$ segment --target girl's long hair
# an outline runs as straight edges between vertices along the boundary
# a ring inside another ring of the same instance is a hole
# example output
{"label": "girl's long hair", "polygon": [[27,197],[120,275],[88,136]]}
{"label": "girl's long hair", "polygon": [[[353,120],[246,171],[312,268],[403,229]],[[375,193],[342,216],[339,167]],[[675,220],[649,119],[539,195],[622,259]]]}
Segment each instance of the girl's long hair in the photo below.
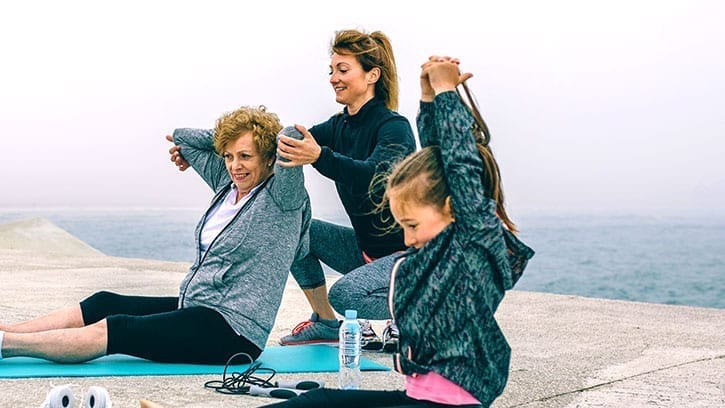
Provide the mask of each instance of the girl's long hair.
{"label": "girl's long hair", "polygon": [[483,161],[485,170],[481,175],[481,180],[487,195],[497,203],[496,210],[498,216],[509,230],[513,232],[517,232],[516,226],[506,212],[504,195],[499,167],[490,147],[490,135],[489,130],[480,112],[476,99],[464,81],[460,86],[463,90],[463,95],[458,87],[456,90],[459,96],[470,110],[474,119],[474,125],[472,130],[479,153]]}
{"label": "girl's long hair", "polygon": [[[383,208],[388,204],[390,190],[396,189],[396,195],[403,201],[413,200],[418,203],[435,206],[440,209],[444,208],[446,199],[450,194],[443,171],[441,154],[439,146],[428,146],[404,159],[394,167],[391,173],[381,180],[373,181],[379,183],[384,182],[386,186],[383,199],[378,209]],[[500,172],[499,168],[489,144],[490,140],[490,134],[472,93],[464,81],[460,87],[463,91],[456,89],[459,96],[470,111],[474,119],[472,130],[478,151],[483,162],[484,169],[481,173],[481,180],[486,196],[490,198],[496,202],[496,213],[506,228],[513,233],[517,232],[516,226],[506,212]]]}

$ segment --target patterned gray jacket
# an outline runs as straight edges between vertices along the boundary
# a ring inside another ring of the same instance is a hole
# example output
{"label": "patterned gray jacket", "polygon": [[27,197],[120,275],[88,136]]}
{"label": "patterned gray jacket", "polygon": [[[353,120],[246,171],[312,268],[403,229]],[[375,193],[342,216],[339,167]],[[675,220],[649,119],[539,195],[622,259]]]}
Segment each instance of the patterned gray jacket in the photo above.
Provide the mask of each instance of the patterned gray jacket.
{"label": "patterned gray jacket", "polygon": [[391,289],[393,314],[400,332],[400,349],[395,358],[401,362],[396,368],[404,374],[435,372],[463,387],[487,407],[503,392],[508,376],[510,348],[493,315],[506,292],[534,254],[532,250],[503,228],[495,212],[495,202],[485,196],[480,177],[483,167],[471,130],[473,123],[472,115],[455,91],[438,94],[432,103],[421,103],[418,119],[419,134],[422,146],[439,145],[456,220],[419,250],[412,250],[407,253],[394,274]]}

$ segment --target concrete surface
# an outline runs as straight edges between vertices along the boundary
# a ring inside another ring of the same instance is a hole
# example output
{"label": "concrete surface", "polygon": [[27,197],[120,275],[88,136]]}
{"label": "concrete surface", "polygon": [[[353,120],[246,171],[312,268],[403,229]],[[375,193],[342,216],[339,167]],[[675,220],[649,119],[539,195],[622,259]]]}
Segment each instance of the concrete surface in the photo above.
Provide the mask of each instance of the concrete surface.
{"label": "concrete surface", "polygon": [[[497,318],[513,349],[510,376],[506,390],[493,407],[725,407],[725,310],[617,301],[519,291],[508,293],[497,314]],[[0,225],[0,321],[8,323],[30,318],[74,303],[100,289],[107,289],[129,294],[156,295],[175,295],[189,264],[106,256],[43,219],[33,219]],[[142,398],[167,407],[257,407],[277,400],[260,397],[222,395],[202,387],[205,381],[221,378],[221,373],[208,376],[111,377],[0,380],[0,407],[38,407],[53,385],[70,384],[78,396],[91,385],[104,386],[112,396],[114,408],[137,407]],[[311,310],[291,278],[287,285],[282,305],[268,343],[273,344],[299,322],[307,318]],[[363,373],[363,387],[367,389],[403,389],[403,378],[393,371]],[[278,374],[280,379],[322,378],[330,387],[337,384],[336,373],[317,374]],[[390,366],[390,355],[367,352],[366,357]],[[385,322],[372,322],[379,333]]]}

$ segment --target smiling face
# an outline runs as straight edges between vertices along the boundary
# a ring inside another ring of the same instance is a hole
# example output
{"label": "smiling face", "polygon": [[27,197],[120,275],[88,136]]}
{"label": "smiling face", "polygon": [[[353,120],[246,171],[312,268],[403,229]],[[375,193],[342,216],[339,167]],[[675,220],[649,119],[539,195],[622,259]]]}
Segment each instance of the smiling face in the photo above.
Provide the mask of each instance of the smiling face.
{"label": "smiling face", "polygon": [[453,218],[449,200],[445,200],[445,204],[442,208],[429,204],[421,204],[411,200],[406,200],[402,199],[401,195],[392,190],[388,194],[391,213],[404,232],[404,242],[406,246],[419,249],[445,229],[454,220]]}
{"label": "smiling face", "polygon": [[272,174],[273,170],[272,166],[273,160],[266,159],[262,156],[253,140],[253,135],[251,130],[243,133],[235,140],[228,143],[223,150],[222,155],[224,159],[227,170],[233,183],[238,188],[237,201],[244,196],[251,190]]}
{"label": "smiling face", "polygon": [[355,114],[364,104],[375,96],[375,84],[379,76],[379,68],[373,68],[369,71],[365,72],[361,64],[354,55],[333,53],[331,58],[330,69],[330,82],[335,92],[337,102],[347,106],[349,114]]}

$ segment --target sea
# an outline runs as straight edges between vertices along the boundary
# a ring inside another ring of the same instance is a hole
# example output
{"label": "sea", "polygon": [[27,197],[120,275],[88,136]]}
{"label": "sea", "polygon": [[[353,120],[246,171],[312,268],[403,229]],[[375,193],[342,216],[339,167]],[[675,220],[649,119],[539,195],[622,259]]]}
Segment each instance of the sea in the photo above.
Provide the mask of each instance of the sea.
{"label": "sea", "polygon": [[[622,300],[725,309],[725,217],[625,215],[548,214],[515,217],[521,232],[518,236],[537,252],[514,289]],[[193,231],[204,209],[187,209],[136,208],[126,209],[0,209],[0,223],[37,217],[45,218],[102,252],[110,256],[193,262],[195,252]],[[350,225],[343,213],[317,216],[332,222]]]}

